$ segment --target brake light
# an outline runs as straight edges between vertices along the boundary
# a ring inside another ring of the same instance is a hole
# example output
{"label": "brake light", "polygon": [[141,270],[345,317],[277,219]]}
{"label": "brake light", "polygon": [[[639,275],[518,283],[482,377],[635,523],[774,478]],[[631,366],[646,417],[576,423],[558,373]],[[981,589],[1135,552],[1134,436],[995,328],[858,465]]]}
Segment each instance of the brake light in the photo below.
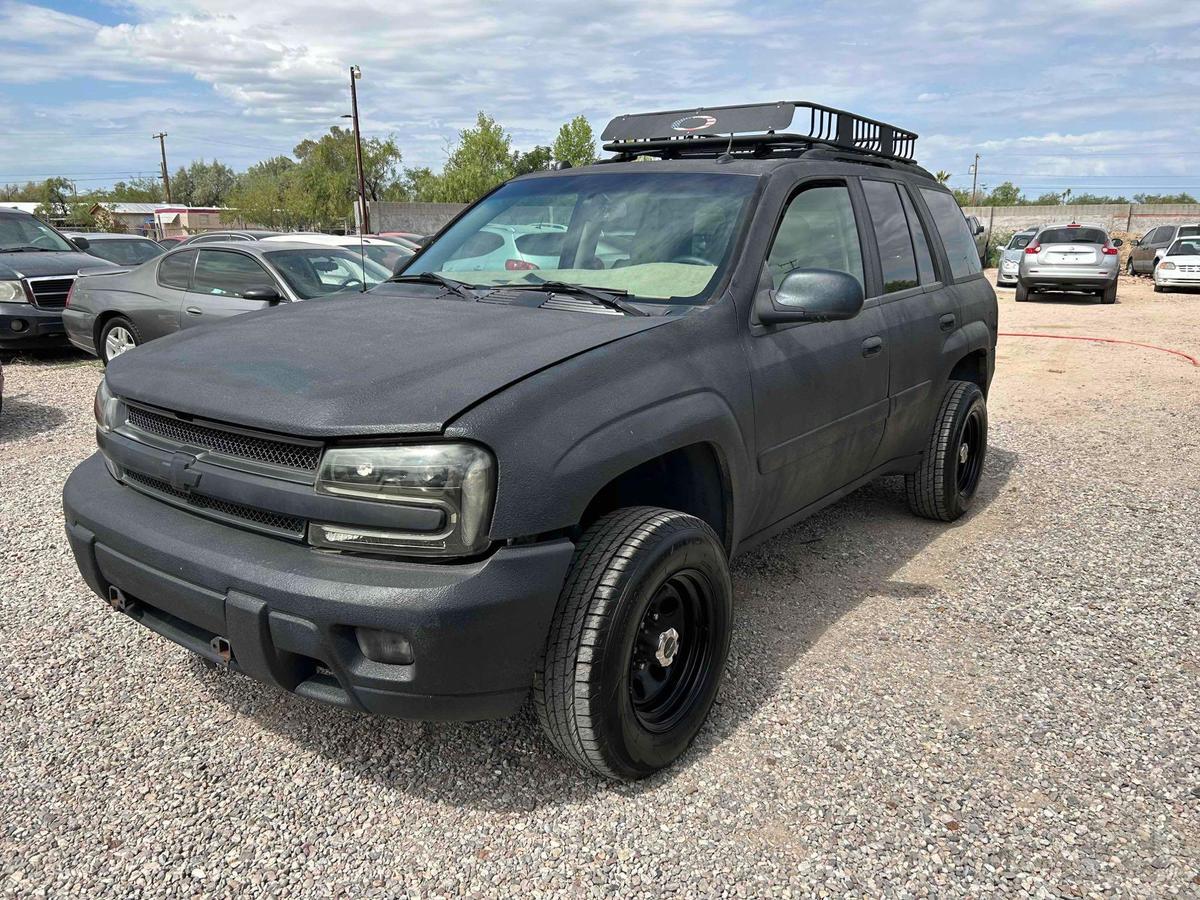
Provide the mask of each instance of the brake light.
{"label": "brake light", "polygon": [[1038,254],[1040,251],[1040,244],[1034,243],[1027,246],[1024,252],[1027,254],[1034,255]]}
{"label": "brake light", "polygon": [[1113,256],[1118,255],[1119,251],[1116,247],[1105,246],[1102,250],[1103,255]]}
{"label": "brake light", "polygon": [[504,268],[508,271],[520,271],[535,270],[539,268],[536,264],[525,260],[511,258],[506,260]]}
{"label": "brake light", "polygon": [[65,301],[65,307],[70,307],[74,291],[78,280],[76,277],[71,283]]}
{"label": "brake light", "polygon": [[1082,227],[1080,224],[1076,223],[1072,223],[1067,226],[1069,228],[1078,228]]}

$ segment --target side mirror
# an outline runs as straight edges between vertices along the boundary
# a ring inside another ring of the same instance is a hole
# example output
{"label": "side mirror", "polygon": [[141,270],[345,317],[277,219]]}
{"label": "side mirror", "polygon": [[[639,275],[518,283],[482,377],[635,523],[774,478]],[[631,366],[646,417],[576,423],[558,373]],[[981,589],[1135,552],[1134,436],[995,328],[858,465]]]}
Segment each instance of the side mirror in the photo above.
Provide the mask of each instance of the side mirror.
{"label": "side mirror", "polygon": [[78,249],[78,250],[85,251],[90,247],[90,243],[85,237],[74,237],[70,239],[70,243]]}
{"label": "side mirror", "polygon": [[864,303],[864,291],[857,279],[844,272],[816,268],[794,270],[785,277],[777,290],[761,290],[756,297],[756,310],[759,321],[766,325],[808,322],[825,322],[851,319],[859,313]]}
{"label": "side mirror", "polygon": [[1117,238],[1111,240],[1112,245],[1117,248],[1122,247],[1124,243],[1123,239]]}
{"label": "side mirror", "polygon": [[1134,247],[1140,246],[1140,239],[1133,239],[1130,243],[1131,246]]}
{"label": "side mirror", "polygon": [[272,287],[249,289],[242,294],[243,299],[254,301],[266,302],[270,304],[275,304],[284,299],[276,288]]}

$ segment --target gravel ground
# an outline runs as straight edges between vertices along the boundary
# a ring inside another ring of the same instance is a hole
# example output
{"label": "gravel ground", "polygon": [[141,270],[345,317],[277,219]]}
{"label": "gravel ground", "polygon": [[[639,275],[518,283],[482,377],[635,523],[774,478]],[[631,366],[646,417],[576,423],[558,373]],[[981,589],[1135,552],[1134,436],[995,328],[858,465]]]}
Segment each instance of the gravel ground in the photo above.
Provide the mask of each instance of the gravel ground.
{"label": "gravel ground", "polygon": [[[314,705],[236,676],[207,671],[182,651],[106,609],[77,576],[61,530],[60,484],[93,444],[90,403],[100,368],[70,354],[11,362],[0,434],[0,636],[7,651],[0,662],[0,890],[11,895],[513,895],[922,896],[955,894],[1194,896],[1200,893],[1200,525],[1200,369],[1156,351],[1076,342],[1005,339],[991,403],[991,452],[980,504],[954,528],[913,519],[894,478],[873,485],[736,562],[737,623],[728,675],[709,725],[679,765],[643,783],[623,787],[584,775],[553,755],[529,714],[498,724],[436,725],[377,720]],[[1200,354],[1200,295],[1153,297],[1144,281],[1124,282],[1118,307],[1063,300],[1018,306],[1001,290],[1002,328],[1146,339]]]}

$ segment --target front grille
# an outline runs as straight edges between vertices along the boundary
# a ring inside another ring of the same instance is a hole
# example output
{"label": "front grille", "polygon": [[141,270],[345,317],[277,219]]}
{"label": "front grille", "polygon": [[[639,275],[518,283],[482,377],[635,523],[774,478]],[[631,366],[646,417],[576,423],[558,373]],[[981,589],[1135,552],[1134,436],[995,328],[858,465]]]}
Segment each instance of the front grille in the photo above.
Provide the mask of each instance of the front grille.
{"label": "front grille", "polygon": [[321,452],[320,446],[300,444],[240,433],[190,422],[131,405],[128,408],[127,422],[138,429],[184,446],[209,450],[232,457],[311,472],[317,469]]}
{"label": "front grille", "polygon": [[261,530],[296,538],[303,538],[306,528],[306,521],[302,518],[275,513],[254,507],[181,491],[163,480],[132,471],[126,471],[123,477],[145,490],[177,504],[204,514],[241,522]]}
{"label": "front grille", "polygon": [[33,305],[46,309],[60,309],[65,307],[67,298],[71,287],[75,280],[74,276],[63,277],[33,278],[28,279],[29,286],[33,295]]}
{"label": "front grille", "polygon": [[1181,272],[1196,273],[1200,273],[1200,265],[1180,265],[1177,269]]}

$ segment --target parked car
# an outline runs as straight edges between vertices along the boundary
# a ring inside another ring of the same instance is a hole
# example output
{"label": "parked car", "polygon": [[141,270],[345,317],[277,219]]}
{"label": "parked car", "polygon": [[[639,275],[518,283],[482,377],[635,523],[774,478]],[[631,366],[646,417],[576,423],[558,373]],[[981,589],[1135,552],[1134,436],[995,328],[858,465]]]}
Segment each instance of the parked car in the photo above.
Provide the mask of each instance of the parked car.
{"label": "parked car", "polygon": [[429,240],[431,236],[412,232],[394,231],[380,232],[375,236],[387,238],[399,238],[410,242],[418,246],[424,246]]}
{"label": "parked car", "polygon": [[325,246],[342,247],[354,252],[361,250],[366,257],[384,267],[390,272],[395,272],[398,266],[412,256],[414,251],[388,240],[374,237],[351,235],[333,235],[317,233],[293,233],[263,238],[269,242],[297,242]]}
{"label": "parked car", "polygon": [[85,252],[90,244],[84,237],[70,240],[57,230],[28,213],[14,209],[0,208],[0,351],[67,345],[62,320],[62,310],[79,268],[99,265],[101,261]]}
{"label": "parked car", "polygon": [[986,228],[980,220],[974,215],[967,215],[966,219],[968,227],[971,232],[980,259],[981,265],[986,265],[987,257],[988,237],[986,233]]}
{"label": "parked car", "polygon": [[1039,230],[1035,227],[1013,234],[1003,251],[998,264],[996,286],[1013,286],[1017,284],[1019,264],[1024,250],[1037,234]]}
{"label": "parked car", "polygon": [[393,273],[368,259],[364,265],[357,254],[345,249],[294,242],[257,241],[180,247],[147,264],[131,270],[115,269],[81,273],[62,316],[71,343],[107,362],[141,344],[183,329],[275,305],[310,299],[347,290],[360,290],[379,284]]}
{"label": "parked car", "polygon": [[181,236],[173,236],[163,237],[156,242],[165,249],[172,249],[187,239],[187,236]]}
{"label": "parked car", "polygon": [[1154,269],[1155,292],[1161,292],[1168,289],[1193,288],[1200,288],[1200,236],[1175,241],[1167,250]]}
{"label": "parked car", "polygon": [[[248,315],[237,324],[176,335],[115,359],[96,395],[99,452],[74,470],[63,491],[67,534],[84,579],[97,594],[133,619],[218,664],[317,700],[378,714],[424,719],[479,719],[513,714],[530,696],[552,744],[583,767],[619,779],[643,777],[677,759],[701,727],[716,694],[728,652],[734,608],[728,560],[882,474],[902,474],[913,513],[943,522],[961,517],[976,496],[987,450],[987,394],[995,363],[997,304],[954,196],[910,159],[916,135],[826,107],[789,103],[622,116],[604,130],[609,163],[522,175],[477,201],[395,278],[364,295]],[[449,269],[462,252],[529,205],[570,209],[568,230],[524,233],[565,238],[539,269]],[[742,134],[677,139],[678,129],[727,118]],[[608,262],[597,254],[613,234],[626,252]],[[820,135],[807,131],[818,117],[839,122]],[[850,141],[875,128],[870,153]]]}
{"label": "parked car", "polygon": [[[450,272],[492,271],[496,270],[525,271],[554,267],[558,263],[567,231],[567,225],[543,223],[516,225],[494,223],[481,228],[469,243],[465,243],[445,264],[444,270]],[[611,259],[621,254],[612,247],[597,247],[597,257],[604,259],[606,251]]]}
{"label": "parked car", "polygon": [[422,245],[414,241],[393,235],[379,235],[365,235],[371,237],[391,242],[404,247],[410,250],[414,253],[418,251]]}
{"label": "parked car", "polygon": [[1027,301],[1032,293],[1044,291],[1088,293],[1098,295],[1102,303],[1111,304],[1116,302],[1119,271],[1118,254],[1122,239],[1111,239],[1103,227],[1071,224],[1042,227],[1021,254],[1015,298],[1018,302]]}
{"label": "parked car", "polygon": [[1129,275],[1142,274],[1153,274],[1158,262],[1173,243],[1180,238],[1200,236],[1200,224],[1185,224],[1181,225],[1165,225],[1150,229],[1144,236],[1131,242],[1132,249],[1127,264],[1127,271]]}
{"label": "parked car", "polygon": [[165,253],[165,248],[155,241],[140,236],[120,233],[86,233],[64,232],[69,239],[84,238],[88,243],[88,254],[117,265],[134,267]]}
{"label": "parked car", "polygon": [[251,230],[224,230],[199,233],[185,237],[179,242],[179,246],[203,243],[232,242],[251,242],[278,235],[281,232],[261,229]]}

